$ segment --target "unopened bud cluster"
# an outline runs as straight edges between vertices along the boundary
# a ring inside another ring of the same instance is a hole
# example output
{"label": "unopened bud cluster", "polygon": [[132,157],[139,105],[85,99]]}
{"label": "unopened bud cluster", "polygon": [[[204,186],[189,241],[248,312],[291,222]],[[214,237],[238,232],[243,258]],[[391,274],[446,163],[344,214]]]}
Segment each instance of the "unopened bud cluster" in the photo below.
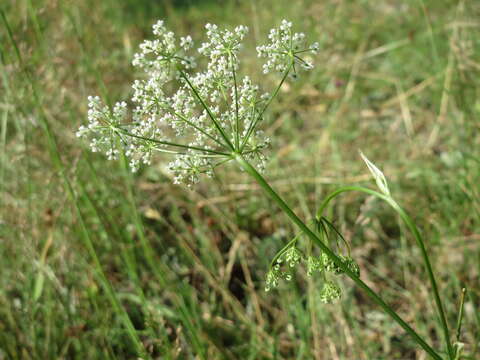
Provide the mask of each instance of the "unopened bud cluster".
{"label": "unopened bud cluster", "polygon": [[[282,250],[276,258],[266,275],[266,281],[265,290],[269,291],[273,288],[277,287],[282,279],[288,281],[293,278],[293,271],[296,266],[303,263],[305,266],[307,275],[312,276],[316,273],[323,274],[325,279],[327,274],[334,275],[339,275],[343,273],[340,267],[333,262],[327,254],[323,253],[319,256],[315,256],[311,254],[307,256],[298,248],[295,242],[286,249]],[[341,297],[341,289],[334,281],[326,279],[320,292],[320,300],[324,303],[331,303]],[[360,272],[358,264],[349,256],[337,255],[342,261],[345,266],[356,275],[359,276]]]}

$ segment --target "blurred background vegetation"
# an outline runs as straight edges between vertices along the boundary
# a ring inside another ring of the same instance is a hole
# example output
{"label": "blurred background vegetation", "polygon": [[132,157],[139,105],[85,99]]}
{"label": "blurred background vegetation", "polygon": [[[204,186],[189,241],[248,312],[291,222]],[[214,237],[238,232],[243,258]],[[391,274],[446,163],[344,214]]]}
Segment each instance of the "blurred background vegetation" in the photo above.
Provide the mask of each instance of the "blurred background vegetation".
{"label": "blurred background vegetation", "polygon": [[[295,231],[283,214],[234,166],[222,169],[215,180],[203,182],[192,190],[173,185],[163,166],[170,159],[159,156],[152,167],[132,176],[122,161],[112,162],[92,153],[73,134],[86,119],[86,96],[98,94],[112,102],[127,98],[135,75],[130,62],[140,41],[151,36],[151,24],[161,18],[178,34],[191,33],[196,40],[201,40],[205,22],[231,27],[245,23],[251,30],[244,52],[244,73],[260,73],[253,47],[263,41],[269,28],[286,18],[322,46],[313,73],[283,88],[267,119],[266,131],[274,138],[266,177],[305,220],[311,218],[324,195],[343,184],[374,184],[358,155],[359,148],[386,173],[394,197],[410,212],[426,237],[452,329],[454,325],[462,286],[468,289],[460,341],[465,342],[465,359],[478,359],[480,339],[480,163],[480,2],[463,0],[356,0],[276,0],[160,0],[7,0],[0,3],[0,359],[134,359],[137,355],[122,323],[122,316],[100,284],[94,251],[122,308],[133,322],[136,333],[152,357],[166,359],[426,359],[408,336],[347,280],[343,281],[344,295],[341,302],[327,306],[318,302],[319,279],[307,278],[301,270],[294,281],[266,294],[263,280],[270,260]],[[409,233],[385,205],[361,195],[349,194],[336,201],[329,215],[349,240],[365,281],[383,296],[419,332],[440,348],[441,332],[419,254]],[[259,80],[267,88],[275,82],[269,77]]]}

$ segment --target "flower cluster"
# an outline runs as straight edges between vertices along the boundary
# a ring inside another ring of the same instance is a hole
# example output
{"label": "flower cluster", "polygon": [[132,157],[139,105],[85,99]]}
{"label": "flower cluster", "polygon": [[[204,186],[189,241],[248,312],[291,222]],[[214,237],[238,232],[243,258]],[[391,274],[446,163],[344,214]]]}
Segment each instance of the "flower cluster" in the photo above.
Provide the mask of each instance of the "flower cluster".
{"label": "flower cluster", "polygon": [[307,274],[308,276],[312,276],[315,272],[320,272],[323,268],[324,264],[323,266],[321,259],[315,256],[310,255],[310,256],[307,257]]}
{"label": "flower cluster", "polygon": [[339,286],[333,282],[331,281],[326,281],[324,284],[320,293],[320,301],[324,303],[331,303],[341,298],[341,290]]}
{"label": "flower cluster", "polygon": [[[342,262],[342,267],[337,263],[326,253],[322,252],[318,255],[313,254],[312,244],[310,241],[305,254],[298,246],[302,235],[301,233],[294,238],[282,249],[277,254],[273,260],[269,270],[266,275],[266,281],[265,290],[269,291],[273,288],[277,287],[282,279],[288,281],[292,279],[294,268],[299,264],[304,263],[306,270],[307,276],[312,276],[316,273],[320,274],[325,281],[320,293],[320,300],[325,303],[330,303],[341,297],[341,291],[338,285],[327,277],[344,274],[347,270],[356,276],[360,276],[360,268],[353,258],[348,255],[336,254],[337,259]],[[330,243],[339,236],[343,240],[349,255],[350,251],[349,246],[335,227],[325,217],[313,221],[319,237],[326,243]]]}
{"label": "flower cluster", "polygon": [[90,96],[88,99],[88,120],[89,122],[87,126],[81,125],[76,133],[77,137],[82,137],[92,133],[99,134],[91,139],[90,146],[92,152],[103,152],[109,160],[117,159],[119,153],[116,142],[117,140],[117,136],[122,137],[121,130],[121,125],[126,115],[127,104],[124,102],[116,103],[111,112],[107,106],[103,105],[99,97],[97,96]]}
{"label": "flower cluster", "polygon": [[[313,276],[314,273],[323,274],[325,279],[327,273],[334,275],[339,275],[344,272],[324,253],[319,256],[310,255],[306,256],[297,247],[296,242],[279,252],[266,275],[266,281],[265,290],[268,291],[278,286],[282,279],[288,281],[292,280],[294,268],[300,263],[304,262],[306,266],[308,276]],[[341,294],[340,288],[331,280],[326,280],[320,292],[320,300],[325,303],[330,303],[340,298]],[[348,268],[359,277],[359,269],[358,265],[351,257],[339,255],[338,256]],[[285,262],[287,266],[281,267]]]}
{"label": "flower cluster", "polygon": [[[132,110],[128,112],[126,102],[117,103],[112,109],[102,103],[99,97],[89,97],[88,125],[79,127],[77,136],[89,138],[92,150],[103,152],[110,159],[115,159],[122,150],[129,159],[131,170],[136,171],[143,165],[150,165],[154,154],[160,152],[169,153],[174,157],[168,166],[173,174],[174,182],[192,184],[198,182],[202,173],[210,177],[216,167],[232,159],[234,155],[240,155],[257,165],[260,170],[265,167],[266,157],[263,152],[269,146],[269,140],[262,131],[258,129],[267,108],[283,83],[284,78],[270,95],[262,92],[249,76],[240,75],[240,61],[239,56],[243,41],[248,32],[247,26],[239,26],[232,30],[224,30],[213,24],[206,24],[206,41],[195,51],[192,36],[178,37],[167,29],[163,21],[158,21],[153,27],[154,40],[144,40],[140,47],[140,51],[134,55],[133,65],[143,71],[144,75],[133,83]],[[272,29],[270,36],[271,44],[259,48],[259,56],[268,57],[267,68],[274,65],[278,71],[281,63],[292,65],[282,68],[286,73],[295,72],[295,64],[299,62],[305,67],[310,68],[312,64],[300,58],[299,54],[304,52],[304,34],[291,34],[291,23],[283,21],[279,29]],[[307,51],[314,51],[317,46],[310,46]]]}
{"label": "flower cluster", "polygon": [[220,59],[223,57],[237,56],[243,44],[241,43],[248,32],[248,27],[241,25],[236,27],[233,32],[228,30],[219,30],[217,25],[208,23],[205,27],[207,31],[206,34],[208,38],[208,41],[203,43],[198,50],[201,54],[208,56],[214,59]]}
{"label": "flower cluster", "polygon": [[[338,265],[336,265],[324,252],[319,260],[327,271],[331,272],[337,275],[345,273]],[[358,276],[360,275],[360,269],[358,265],[351,257],[341,255],[337,255],[343,262],[351,272]]]}
{"label": "flower cluster", "polygon": [[195,58],[185,54],[194,46],[191,36],[181,37],[179,41],[176,38],[174,33],[167,30],[163,21],[159,20],[153,27],[153,33],[157,38],[154,40],[145,40],[140,46],[141,52],[134,54],[133,66],[144,68],[146,72],[150,73],[167,75],[171,69],[175,73],[175,65],[179,63],[187,68],[191,68],[195,67]]}
{"label": "flower cluster", "polygon": [[292,69],[291,75],[295,77],[297,73],[296,69],[297,65],[306,70],[313,69],[313,64],[311,60],[303,57],[307,54],[317,54],[320,45],[316,42],[307,47],[304,33],[292,33],[292,23],[284,19],[278,28],[271,29],[268,37],[270,41],[268,44],[257,47],[258,56],[268,59],[263,66],[263,72],[266,74],[272,71],[275,71],[283,73]]}
{"label": "flower cluster", "polygon": [[288,265],[292,268],[299,264],[302,258],[302,254],[296,246],[292,246],[286,251],[285,255],[285,259]]}

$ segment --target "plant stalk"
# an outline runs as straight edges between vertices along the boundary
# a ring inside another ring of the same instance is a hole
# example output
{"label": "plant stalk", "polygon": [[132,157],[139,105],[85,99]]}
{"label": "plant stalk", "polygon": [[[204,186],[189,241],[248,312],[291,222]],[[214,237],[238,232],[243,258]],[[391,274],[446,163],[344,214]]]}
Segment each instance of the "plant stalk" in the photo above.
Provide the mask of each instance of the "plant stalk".
{"label": "plant stalk", "polygon": [[242,169],[255,179],[255,180],[267,194],[285,213],[298,228],[316,244],[338,266],[355,282],[355,284],[365,291],[372,299],[376,303],[402,327],[413,339],[419,345],[435,360],[443,360],[432,347],[425,342],[396,312],[377,295],[374,291],[349,269],[338,256],[333,253],[328,246],[323,243],[315,233],[310,230],[307,226],[293,211],[277,193],[273,189],[256,169],[238,153],[231,154]]}
{"label": "plant stalk", "polygon": [[324,210],[330,201],[335,197],[344,192],[353,191],[360,191],[377,197],[388,203],[398,214],[413,234],[417,244],[421,251],[422,256],[432,289],[434,299],[440,319],[449,356],[450,359],[454,359],[454,352],[450,337],[449,329],[443,305],[439,293],[438,288],[428,254],[426,250],[424,241],[417,227],[409,215],[398,205],[393,198],[367,188],[359,186],[347,186],[336,190],[327,196],[316,213],[317,218],[321,217]]}

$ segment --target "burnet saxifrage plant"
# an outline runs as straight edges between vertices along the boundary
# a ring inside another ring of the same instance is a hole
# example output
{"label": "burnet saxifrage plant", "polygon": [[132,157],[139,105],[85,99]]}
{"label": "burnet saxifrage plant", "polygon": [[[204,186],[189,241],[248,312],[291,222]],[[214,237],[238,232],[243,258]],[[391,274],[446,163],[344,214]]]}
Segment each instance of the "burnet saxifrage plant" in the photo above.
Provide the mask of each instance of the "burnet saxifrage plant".
{"label": "burnet saxifrage plant", "polygon": [[134,55],[133,65],[144,72],[144,76],[133,83],[132,110],[128,112],[126,102],[118,102],[111,108],[103,104],[99,97],[89,97],[88,124],[78,129],[77,136],[89,139],[91,151],[104,153],[109,160],[116,159],[123,152],[128,159],[132,171],[137,171],[141,166],[150,165],[155,153],[166,153],[173,158],[168,167],[172,173],[174,183],[191,186],[199,181],[202,176],[212,177],[215,168],[232,161],[253,178],[299,229],[299,233],[274,257],[266,276],[266,290],[276,287],[280,280],[292,280],[293,269],[302,262],[310,276],[317,275],[324,279],[319,299],[327,304],[341,297],[340,288],[333,279],[333,275],[346,274],[389,315],[433,358],[438,360],[443,358],[369,287],[360,278],[359,267],[351,257],[349,245],[332,223],[322,215],[325,208],[333,198],[347,191],[360,191],[384,200],[399,214],[413,234],[422,253],[444,334],[448,359],[458,358],[461,347],[458,343],[452,345],[444,311],[423,239],[413,221],[392,198],[384,174],[361,153],[363,158],[376,181],[380,192],[359,186],[343,187],[327,196],[311,223],[303,222],[272,188],[262,175],[267,159],[265,153],[270,141],[260,129],[266,111],[286,80],[298,78],[299,73],[313,69],[312,57],[319,49],[318,43],[307,43],[305,34],[293,32],[291,22],[283,20],[278,28],[271,29],[266,44],[257,47],[258,56],[264,60],[263,74],[276,73],[281,79],[271,93],[265,92],[249,77],[240,75],[239,53],[248,30],[246,26],[238,26],[233,31],[221,29],[213,24],[206,24],[206,40],[196,51],[191,36],[177,38],[173,32],[167,30],[163,21],[158,21],[153,27],[154,40],[145,40],[140,46],[140,52]]}

